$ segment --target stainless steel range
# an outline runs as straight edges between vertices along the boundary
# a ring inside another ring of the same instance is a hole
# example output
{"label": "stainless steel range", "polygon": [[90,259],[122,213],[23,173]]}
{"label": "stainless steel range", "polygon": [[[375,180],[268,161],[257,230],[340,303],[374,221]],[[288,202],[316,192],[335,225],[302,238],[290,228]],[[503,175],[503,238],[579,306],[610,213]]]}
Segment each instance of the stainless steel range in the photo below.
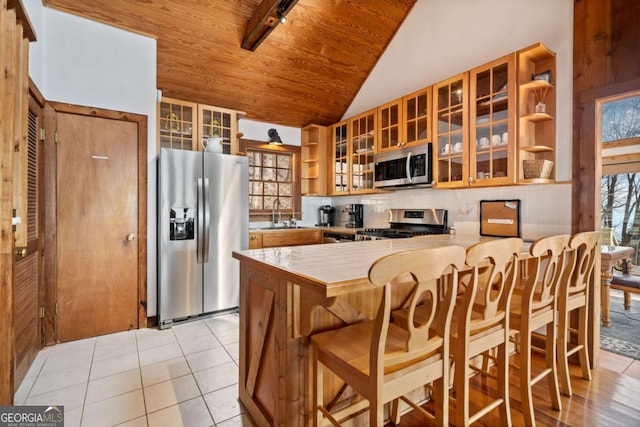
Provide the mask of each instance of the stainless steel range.
{"label": "stainless steel range", "polygon": [[389,228],[368,228],[358,231],[359,234],[384,238],[406,238],[420,235],[441,234],[445,234],[449,232],[448,221],[448,211],[445,209],[390,209],[389,214]]}

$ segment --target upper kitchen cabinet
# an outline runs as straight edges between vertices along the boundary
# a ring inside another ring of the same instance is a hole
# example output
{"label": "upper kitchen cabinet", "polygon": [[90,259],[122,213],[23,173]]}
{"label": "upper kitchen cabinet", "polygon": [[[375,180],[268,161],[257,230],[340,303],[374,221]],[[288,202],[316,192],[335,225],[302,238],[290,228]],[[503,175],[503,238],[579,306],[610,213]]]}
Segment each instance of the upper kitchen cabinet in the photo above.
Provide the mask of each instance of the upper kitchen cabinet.
{"label": "upper kitchen cabinet", "polygon": [[[221,143],[224,154],[236,154],[238,151],[238,138],[236,137],[238,128],[238,117],[245,114],[244,113],[232,110],[206,105],[198,104],[198,118],[199,128],[198,142],[207,137],[218,138],[223,138]],[[198,144],[198,149],[203,150],[202,144]]]}
{"label": "upper kitchen cabinet", "polygon": [[516,150],[517,146],[516,129],[517,106],[516,75],[516,54],[514,53],[444,81],[433,86],[434,100],[434,174],[436,181],[435,188],[457,188],[471,186],[486,186],[514,184],[516,180]]}
{"label": "upper kitchen cabinet", "polygon": [[377,152],[382,152],[416,144],[431,142],[430,125],[431,88],[428,87],[381,106],[377,108],[378,126],[377,136],[378,140]]}
{"label": "upper kitchen cabinet", "polygon": [[163,97],[158,109],[158,115],[157,122],[159,127],[158,136],[158,151],[162,148],[168,148],[194,150],[198,150],[198,143],[196,139],[197,129],[196,121],[197,119],[197,104],[189,102]]}
{"label": "upper kitchen cabinet", "polygon": [[519,100],[518,104],[519,118],[518,183],[546,183],[555,181],[555,172],[554,168],[556,141],[556,126],[555,122],[556,108],[556,98],[555,85],[553,79],[556,74],[555,59],[555,53],[542,44],[538,43],[518,52],[518,80]]}
{"label": "upper kitchen cabinet", "polygon": [[469,73],[463,73],[433,86],[434,101],[433,122],[434,141],[433,146],[433,173],[436,181],[435,188],[453,188],[467,186],[469,175],[468,160],[469,156],[468,135],[468,95]]}
{"label": "upper kitchen cabinet", "polygon": [[232,110],[163,97],[158,108],[158,148],[170,148],[192,150],[203,150],[201,140],[206,137],[217,137],[222,138],[223,153],[234,154],[238,152],[238,143],[237,138],[238,118],[245,113]]}
{"label": "upper kitchen cabinet", "polygon": [[516,83],[515,54],[511,54],[470,71],[470,133],[469,138],[470,144],[469,181],[470,185],[503,185],[512,184],[516,181],[515,160],[515,112],[516,102],[515,89]]}
{"label": "upper kitchen cabinet", "polygon": [[343,195],[374,192],[373,184],[374,164],[373,159],[376,143],[376,110],[373,109],[331,126],[331,161],[333,168],[329,184],[331,195]]}
{"label": "upper kitchen cabinet", "polygon": [[350,147],[349,140],[349,122],[345,120],[331,126],[332,137],[331,142],[331,162],[333,166],[330,181],[330,189],[329,193],[333,195],[344,195],[349,194],[349,174],[348,172]]}
{"label": "upper kitchen cabinet", "polygon": [[374,177],[374,163],[373,158],[375,149],[376,129],[376,110],[374,109],[353,117],[349,120],[351,133],[349,155],[350,173],[351,177],[349,190],[351,194],[372,192],[374,189],[373,185]]}
{"label": "upper kitchen cabinet", "polygon": [[328,178],[327,173],[327,157],[328,151],[327,146],[328,130],[326,126],[313,125],[309,125],[302,128],[301,153],[301,194],[311,196],[326,195]]}

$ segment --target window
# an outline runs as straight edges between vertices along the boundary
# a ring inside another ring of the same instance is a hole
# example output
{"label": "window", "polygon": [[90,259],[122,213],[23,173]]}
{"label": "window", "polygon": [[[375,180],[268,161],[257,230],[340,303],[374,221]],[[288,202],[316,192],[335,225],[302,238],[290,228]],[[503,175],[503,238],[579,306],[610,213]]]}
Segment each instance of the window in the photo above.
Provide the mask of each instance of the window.
{"label": "window", "polygon": [[300,192],[300,182],[297,172],[299,168],[298,164],[300,157],[300,147],[283,145],[275,146],[255,141],[240,140],[240,149],[245,153],[249,160],[249,208],[252,221],[271,220],[271,215],[274,208],[289,215],[298,213],[301,205]]}
{"label": "window", "polygon": [[249,176],[250,188],[249,192],[250,202],[250,209],[255,210],[263,210],[273,208],[278,201],[281,209],[291,209],[292,203],[292,190],[293,186],[292,175],[293,154],[289,153],[277,153],[258,150],[248,149],[247,154],[249,161]]}
{"label": "window", "polygon": [[634,264],[638,263],[638,250],[640,246],[640,92],[634,92],[598,101],[598,126],[597,133],[602,149],[601,208],[601,226],[612,231],[619,244],[636,248]]}

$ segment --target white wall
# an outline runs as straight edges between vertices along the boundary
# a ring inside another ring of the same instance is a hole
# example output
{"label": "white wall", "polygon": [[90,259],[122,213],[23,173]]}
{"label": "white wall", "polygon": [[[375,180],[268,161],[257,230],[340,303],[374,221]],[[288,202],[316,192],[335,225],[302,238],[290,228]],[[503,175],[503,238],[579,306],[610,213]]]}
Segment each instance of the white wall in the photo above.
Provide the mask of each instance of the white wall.
{"label": "white wall", "polygon": [[287,145],[301,146],[301,128],[272,124],[253,120],[241,119],[239,122],[239,131],[243,133],[242,138],[259,141],[269,141],[268,130],[272,128],[276,129],[283,143]]}
{"label": "white wall", "polygon": [[542,42],[556,53],[557,75],[552,78],[556,81],[557,107],[556,127],[558,149],[556,167],[558,181],[571,180],[572,108],[573,0],[418,0],[405,21],[346,112],[345,117],[349,117],[485,63],[538,42]]}
{"label": "white wall", "polygon": [[147,116],[148,216],[148,237],[147,250],[148,316],[155,315],[156,309],[156,204],[156,48],[156,40],[42,6],[41,0],[27,0],[25,6],[36,28],[38,41],[30,45],[30,75],[47,100],[140,114]]}

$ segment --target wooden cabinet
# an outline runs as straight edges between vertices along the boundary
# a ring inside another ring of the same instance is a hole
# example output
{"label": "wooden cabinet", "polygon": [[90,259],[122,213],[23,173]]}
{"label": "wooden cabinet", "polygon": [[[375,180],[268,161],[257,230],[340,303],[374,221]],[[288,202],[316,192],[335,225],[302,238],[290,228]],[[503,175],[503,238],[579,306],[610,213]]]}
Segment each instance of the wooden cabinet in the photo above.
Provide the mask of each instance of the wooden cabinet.
{"label": "wooden cabinet", "polygon": [[[555,157],[556,139],[555,135],[556,95],[553,79],[556,74],[555,59],[555,53],[539,43],[518,51],[518,74],[517,78],[519,95],[518,108],[519,117],[518,156],[517,170],[519,183],[546,183],[555,181],[555,169],[553,164]],[[550,168],[550,176],[542,177],[527,174],[525,170],[526,161],[536,169]]]}
{"label": "wooden cabinet", "polygon": [[238,118],[245,114],[237,111],[200,104],[198,106],[198,126],[197,145],[199,150],[203,149],[200,141],[206,137],[223,137],[222,143],[223,153],[228,154],[236,154],[238,151],[238,140],[237,136],[238,128]]}
{"label": "wooden cabinet", "polygon": [[330,186],[329,193],[333,195],[338,195],[349,194],[349,157],[348,155],[350,146],[349,141],[349,123],[345,120],[331,126],[331,163],[330,167],[331,171]]}
{"label": "wooden cabinet", "polygon": [[327,172],[327,156],[328,152],[327,145],[328,132],[327,127],[316,125],[309,125],[302,128],[301,153],[301,195],[307,195],[314,196],[327,194],[327,183],[328,179]]}
{"label": "wooden cabinet", "polygon": [[516,181],[515,160],[515,131],[516,83],[515,54],[511,54],[470,71],[470,130],[469,141],[470,145],[469,180],[469,185],[505,185],[512,184]]}
{"label": "wooden cabinet", "polygon": [[373,109],[331,126],[331,163],[333,167],[330,179],[330,195],[338,195],[357,194],[374,192],[373,183],[373,159],[376,143],[376,110]]}
{"label": "wooden cabinet", "polygon": [[516,85],[516,53],[506,56],[434,85],[434,114],[433,127],[435,136],[434,153],[434,175],[437,188],[455,188],[471,186],[490,186],[514,184],[517,180],[516,161],[518,141],[516,127],[517,94]]}
{"label": "wooden cabinet", "polygon": [[431,142],[431,122],[430,118],[431,102],[431,86],[381,106],[377,110],[378,129],[377,134],[377,152],[382,152],[408,146]]}
{"label": "wooden cabinet", "polygon": [[469,73],[463,73],[439,83],[433,86],[434,99],[433,128],[434,135],[433,152],[433,171],[436,188],[451,188],[467,186],[469,175],[468,161],[469,157],[468,130],[468,91]]}
{"label": "wooden cabinet", "polygon": [[197,104],[190,102],[167,98],[163,98],[158,109],[158,151],[162,148],[167,148],[193,150],[198,150],[197,133]]}
{"label": "wooden cabinet", "polygon": [[262,234],[263,233],[251,232],[249,234],[249,249],[259,249],[263,247]]}
{"label": "wooden cabinet", "polygon": [[350,173],[349,188],[350,194],[361,193],[369,193],[373,191],[374,169],[373,156],[375,151],[376,129],[376,110],[374,109],[358,115],[350,119],[350,126],[351,136],[348,149],[349,157],[348,161]]}
{"label": "wooden cabinet", "polygon": [[216,107],[163,97],[158,109],[158,148],[171,148],[193,150],[202,150],[201,140],[206,137],[222,137],[223,154],[235,154],[238,150],[237,134],[238,130],[238,118],[245,114],[238,111]]}
{"label": "wooden cabinet", "polygon": [[322,243],[322,230],[314,228],[305,229],[304,227],[299,229],[274,230],[260,231],[250,231],[249,236],[249,249],[256,249],[289,246],[297,246]]}

